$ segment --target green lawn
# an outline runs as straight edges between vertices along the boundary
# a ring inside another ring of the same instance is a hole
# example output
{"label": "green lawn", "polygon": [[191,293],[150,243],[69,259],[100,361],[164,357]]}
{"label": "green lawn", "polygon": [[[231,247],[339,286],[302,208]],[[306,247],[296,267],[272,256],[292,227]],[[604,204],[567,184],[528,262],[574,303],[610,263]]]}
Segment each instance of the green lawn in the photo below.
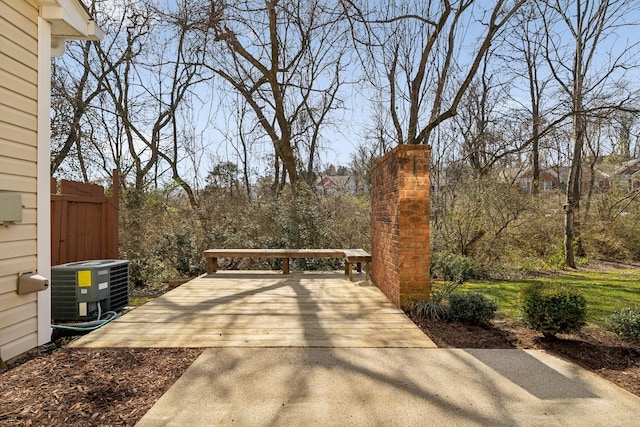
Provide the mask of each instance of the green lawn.
{"label": "green lawn", "polygon": [[580,290],[587,300],[589,321],[598,324],[602,325],[611,314],[616,310],[627,307],[640,307],[640,269],[618,269],[606,271],[591,271],[586,269],[573,272],[562,272],[543,277],[509,281],[490,281],[476,280],[464,283],[457,290],[462,291],[472,291],[479,292],[498,301],[499,305],[498,316],[511,319],[516,319],[520,316],[518,311],[520,290],[527,285],[535,283],[552,283],[563,284]]}
{"label": "green lawn", "polygon": [[143,305],[152,300],[153,300],[164,293],[160,292],[159,292],[149,295],[130,295],[129,300],[129,306],[136,307]]}

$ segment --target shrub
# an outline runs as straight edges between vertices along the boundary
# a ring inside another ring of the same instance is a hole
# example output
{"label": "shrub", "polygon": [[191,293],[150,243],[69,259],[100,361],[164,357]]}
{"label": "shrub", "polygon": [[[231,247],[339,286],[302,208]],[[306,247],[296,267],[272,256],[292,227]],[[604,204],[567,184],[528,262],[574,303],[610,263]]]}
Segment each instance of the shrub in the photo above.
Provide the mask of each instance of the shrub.
{"label": "shrub", "polygon": [[450,296],[459,285],[456,283],[450,283],[439,286],[431,286],[430,291],[430,296],[429,300],[410,300],[407,304],[406,311],[416,318],[431,319],[446,320],[449,316],[449,306],[447,302]]}
{"label": "shrub", "polygon": [[523,320],[531,328],[541,333],[548,338],[554,337],[559,333],[578,332],[586,323],[586,298],[574,290],[567,287],[541,284],[535,284],[524,289],[521,297]]}
{"label": "shrub", "polygon": [[412,300],[408,301],[405,310],[413,317],[419,319],[429,319],[446,320],[448,317],[448,307],[445,303],[431,300]]}
{"label": "shrub", "polygon": [[139,287],[145,287],[150,284],[156,284],[162,282],[162,280],[175,276],[175,272],[159,259],[155,257],[150,256],[145,258],[130,258],[129,271],[130,280],[133,285]]}
{"label": "shrub", "polygon": [[169,230],[164,236],[164,241],[156,251],[157,255],[162,258],[167,265],[173,268],[180,274],[187,277],[191,277],[196,276],[205,272],[204,263],[200,262],[201,252],[194,242],[194,237],[195,233],[190,230]]}
{"label": "shrub", "polygon": [[488,324],[495,315],[498,305],[496,301],[487,298],[482,294],[475,292],[469,292],[465,293],[454,293],[449,296],[449,320],[478,325]]}
{"label": "shrub", "polygon": [[433,252],[431,259],[431,275],[440,279],[450,281],[457,283],[462,283],[466,280],[479,277],[480,266],[478,262],[472,258],[447,252]]}
{"label": "shrub", "polygon": [[636,343],[640,343],[640,308],[625,308],[618,311],[614,312],[608,320],[608,326],[611,331],[624,340]]}

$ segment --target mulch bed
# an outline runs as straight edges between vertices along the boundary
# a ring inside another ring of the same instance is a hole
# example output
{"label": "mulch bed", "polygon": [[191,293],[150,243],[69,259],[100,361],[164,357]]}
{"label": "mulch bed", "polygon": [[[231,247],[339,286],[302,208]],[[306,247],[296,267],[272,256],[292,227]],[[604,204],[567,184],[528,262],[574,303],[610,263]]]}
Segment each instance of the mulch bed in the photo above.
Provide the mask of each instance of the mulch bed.
{"label": "mulch bed", "polygon": [[0,375],[0,426],[133,426],[182,374],[201,353],[202,349],[73,349],[65,348],[50,354],[38,356],[8,370]]}
{"label": "mulch bed", "polygon": [[494,321],[489,327],[475,326],[458,323],[451,323],[435,320],[414,320],[418,325],[434,342],[439,347],[501,349],[508,348],[545,350],[592,371],[634,394],[640,396],[640,347],[620,340],[607,332],[594,328],[585,328],[580,333],[560,335],[555,339],[546,339],[540,334],[517,323]]}

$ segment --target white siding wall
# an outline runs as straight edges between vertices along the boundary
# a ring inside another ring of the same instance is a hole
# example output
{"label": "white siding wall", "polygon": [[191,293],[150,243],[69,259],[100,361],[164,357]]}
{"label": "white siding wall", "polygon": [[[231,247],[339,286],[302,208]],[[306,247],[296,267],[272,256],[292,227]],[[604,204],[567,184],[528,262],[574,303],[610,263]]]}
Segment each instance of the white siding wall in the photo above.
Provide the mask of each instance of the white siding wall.
{"label": "white siding wall", "polygon": [[5,361],[38,345],[37,294],[17,295],[16,291],[19,272],[37,271],[37,223],[38,103],[38,20],[39,10],[37,4],[30,0],[0,0],[0,190],[22,194],[23,220],[21,224],[0,226],[0,357]]}

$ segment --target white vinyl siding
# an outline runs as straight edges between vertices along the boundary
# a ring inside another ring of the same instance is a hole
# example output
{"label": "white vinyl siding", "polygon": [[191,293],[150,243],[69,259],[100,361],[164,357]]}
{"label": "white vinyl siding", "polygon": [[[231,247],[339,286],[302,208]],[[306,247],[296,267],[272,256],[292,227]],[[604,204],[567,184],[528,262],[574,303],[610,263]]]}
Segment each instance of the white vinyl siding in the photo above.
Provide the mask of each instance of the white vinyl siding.
{"label": "white vinyl siding", "polygon": [[37,294],[18,295],[16,291],[19,272],[37,271],[37,165],[38,123],[38,6],[32,0],[0,0],[0,191],[22,194],[22,223],[0,227],[0,357],[4,360],[10,359],[38,345]]}
{"label": "white vinyl siding", "polygon": [[6,68],[3,63],[3,67],[0,70],[0,81],[6,84],[6,87],[9,88],[14,92],[20,93],[24,96],[34,99],[37,98],[37,87],[35,83],[24,80],[23,78],[4,70]]}

